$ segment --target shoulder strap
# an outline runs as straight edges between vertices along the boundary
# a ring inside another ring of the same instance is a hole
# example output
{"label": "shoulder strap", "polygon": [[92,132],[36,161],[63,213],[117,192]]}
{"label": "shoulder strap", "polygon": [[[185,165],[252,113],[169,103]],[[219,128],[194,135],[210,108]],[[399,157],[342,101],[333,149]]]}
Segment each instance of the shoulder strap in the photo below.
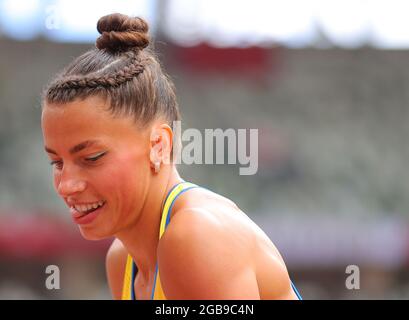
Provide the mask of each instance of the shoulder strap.
{"label": "shoulder strap", "polygon": [[198,187],[197,185],[187,182],[181,182],[172,188],[168,194],[165,200],[163,208],[161,222],[160,226],[159,239],[161,238],[166,228],[170,221],[170,214],[174,203],[178,196],[179,196],[186,191],[192,188]]}
{"label": "shoulder strap", "polygon": [[[163,208],[161,222],[160,226],[159,239],[161,238],[166,228],[170,221],[170,217],[173,205],[176,200],[180,195],[188,190],[199,186],[188,182],[182,182],[173,187],[166,197]],[[158,266],[156,263],[156,271],[155,275],[154,286],[151,299],[154,300],[162,300],[166,299],[161,286],[160,276]]]}
{"label": "shoulder strap", "polygon": [[302,296],[300,294],[295,286],[291,280],[291,285],[294,292],[298,298],[299,300],[303,300]]}
{"label": "shoulder strap", "polygon": [[132,295],[133,291],[132,289],[133,275],[134,270],[133,265],[133,261],[132,257],[128,254],[127,258],[123,284],[122,293],[122,300],[131,300],[133,299]]}
{"label": "shoulder strap", "polygon": [[[172,188],[166,196],[162,212],[160,227],[159,238],[160,239],[165,231],[166,227],[170,221],[170,213],[172,209],[174,203],[178,196],[184,192],[192,188],[196,187],[198,186],[188,182],[181,182]],[[132,257],[128,253],[124,277],[122,295],[122,300],[134,300],[133,292],[134,294],[133,285],[135,269]],[[160,299],[164,297],[160,282],[159,270],[157,264],[155,274],[154,287],[152,293],[152,299]]]}

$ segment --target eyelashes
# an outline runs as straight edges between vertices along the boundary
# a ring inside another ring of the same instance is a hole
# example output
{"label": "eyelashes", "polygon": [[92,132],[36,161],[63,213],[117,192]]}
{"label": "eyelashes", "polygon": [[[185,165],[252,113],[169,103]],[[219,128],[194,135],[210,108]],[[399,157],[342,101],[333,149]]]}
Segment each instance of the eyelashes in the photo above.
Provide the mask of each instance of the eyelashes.
{"label": "eyelashes", "polygon": [[52,161],[51,160],[50,165],[56,167],[58,169],[60,169],[62,164],[62,162],[60,161]]}
{"label": "eyelashes", "polygon": [[[107,152],[106,151],[104,152],[98,153],[98,154],[92,157],[86,158],[84,159],[88,162],[95,162],[99,159],[103,157]],[[62,167],[62,161],[56,160],[52,161],[50,163],[51,166],[55,166],[57,169],[61,169]]]}
{"label": "eyelashes", "polygon": [[87,161],[95,162],[96,161],[100,158],[104,156],[106,153],[107,152],[102,152],[100,153],[95,156],[90,158],[86,158]]}

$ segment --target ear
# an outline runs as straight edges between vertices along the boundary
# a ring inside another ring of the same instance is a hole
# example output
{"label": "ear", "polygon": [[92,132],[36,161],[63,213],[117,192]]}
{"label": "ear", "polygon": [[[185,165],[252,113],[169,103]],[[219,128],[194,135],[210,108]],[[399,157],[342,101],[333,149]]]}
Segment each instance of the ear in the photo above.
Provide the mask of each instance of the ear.
{"label": "ear", "polygon": [[158,164],[170,164],[170,157],[172,149],[173,137],[173,132],[169,125],[165,123],[161,123],[153,126],[150,135],[150,160],[152,165],[155,169],[157,171]]}

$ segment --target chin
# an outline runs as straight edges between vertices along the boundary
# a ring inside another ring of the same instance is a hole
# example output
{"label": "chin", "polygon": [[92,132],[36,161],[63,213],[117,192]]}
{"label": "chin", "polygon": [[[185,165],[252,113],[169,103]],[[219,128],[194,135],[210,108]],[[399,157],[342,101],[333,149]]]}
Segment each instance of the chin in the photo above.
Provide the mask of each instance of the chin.
{"label": "chin", "polygon": [[109,232],[104,232],[101,230],[93,229],[89,229],[81,227],[79,227],[80,232],[83,238],[87,240],[93,241],[102,240],[113,237],[113,234]]}

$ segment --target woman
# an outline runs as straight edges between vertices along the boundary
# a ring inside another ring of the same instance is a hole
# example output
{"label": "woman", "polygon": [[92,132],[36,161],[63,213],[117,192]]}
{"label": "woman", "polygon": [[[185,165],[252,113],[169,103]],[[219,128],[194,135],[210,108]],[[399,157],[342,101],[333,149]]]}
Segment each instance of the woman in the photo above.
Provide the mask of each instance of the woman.
{"label": "woman", "polygon": [[107,277],[114,299],[298,299],[298,294],[292,284],[280,254],[265,234],[231,201],[212,192],[183,181],[172,161],[173,138],[172,123],[180,118],[173,85],[160,66],[152,51],[148,49],[148,25],[144,20],[119,14],[113,14],[101,18],[96,26],[101,35],[96,42],[96,47],[76,59],[50,83],[44,94],[42,116],[42,125],[45,148],[53,164],[54,186],[67,205],[84,238],[91,240],[115,237],[106,257]]}

